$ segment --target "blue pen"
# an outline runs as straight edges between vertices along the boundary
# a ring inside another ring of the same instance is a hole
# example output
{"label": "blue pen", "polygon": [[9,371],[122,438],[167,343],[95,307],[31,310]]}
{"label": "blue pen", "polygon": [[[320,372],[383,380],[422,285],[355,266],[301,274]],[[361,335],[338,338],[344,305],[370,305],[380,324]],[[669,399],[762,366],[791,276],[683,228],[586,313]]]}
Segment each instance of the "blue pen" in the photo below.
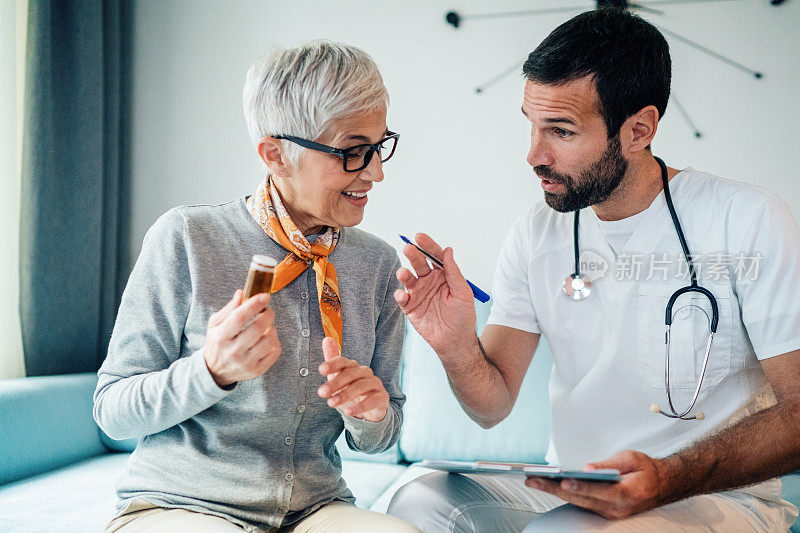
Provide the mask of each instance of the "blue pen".
{"label": "blue pen", "polygon": [[[400,234],[400,238],[405,242],[415,247],[426,257],[439,267],[443,269],[444,267],[443,263],[438,259],[411,241],[406,237]],[[471,289],[475,298],[482,303],[489,302],[490,296],[468,280],[467,282]]]}

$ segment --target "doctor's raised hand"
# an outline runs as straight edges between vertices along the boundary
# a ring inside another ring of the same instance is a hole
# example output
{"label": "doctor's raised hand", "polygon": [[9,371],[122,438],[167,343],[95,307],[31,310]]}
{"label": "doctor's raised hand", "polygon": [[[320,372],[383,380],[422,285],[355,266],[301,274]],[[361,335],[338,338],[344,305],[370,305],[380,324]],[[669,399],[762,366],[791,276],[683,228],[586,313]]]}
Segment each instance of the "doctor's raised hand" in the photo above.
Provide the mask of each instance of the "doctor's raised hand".
{"label": "doctor's raised hand", "polygon": [[454,260],[452,247],[443,249],[430,237],[423,233],[419,233],[414,237],[418,245],[441,260],[445,269],[431,268],[423,254],[409,243],[404,246],[403,253],[409,260],[413,269],[401,268],[397,270],[397,278],[405,287],[394,292],[394,296],[401,309],[417,332],[425,339],[443,360],[455,357],[467,351],[472,351],[477,347],[478,341],[475,331],[476,323],[476,316],[471,289]]}

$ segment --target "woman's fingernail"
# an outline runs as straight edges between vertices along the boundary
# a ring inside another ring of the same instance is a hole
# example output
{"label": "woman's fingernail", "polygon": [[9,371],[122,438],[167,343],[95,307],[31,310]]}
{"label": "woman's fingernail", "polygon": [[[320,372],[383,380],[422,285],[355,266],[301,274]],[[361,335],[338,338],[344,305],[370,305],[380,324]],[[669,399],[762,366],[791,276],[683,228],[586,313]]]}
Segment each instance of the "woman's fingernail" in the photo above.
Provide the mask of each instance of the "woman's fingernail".
{"label": "woman's fingernail", "polygon": [[563,482],[563,487],[567,490],[574,490],[577,486],[576,482],[573,480],[567,480]]}

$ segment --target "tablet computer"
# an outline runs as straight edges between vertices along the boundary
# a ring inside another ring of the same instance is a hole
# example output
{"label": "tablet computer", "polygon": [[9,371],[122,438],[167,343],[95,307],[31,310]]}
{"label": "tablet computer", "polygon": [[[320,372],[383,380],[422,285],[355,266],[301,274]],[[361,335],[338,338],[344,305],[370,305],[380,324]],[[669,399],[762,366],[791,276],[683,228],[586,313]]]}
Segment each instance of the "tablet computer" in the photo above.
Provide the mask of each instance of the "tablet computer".
{"label": "tablet computer", "polygon": [[613,483],[620,481],[621,477],[620,471],[613,469],[583,470],[576,470],[566,469],[556,466],[537,464],[496,462],[490,461],[459,461],[425,460],[418,464],[423,467],[454,473],[479,474],[493,474],[531,476],[553,479],[573,479]]}

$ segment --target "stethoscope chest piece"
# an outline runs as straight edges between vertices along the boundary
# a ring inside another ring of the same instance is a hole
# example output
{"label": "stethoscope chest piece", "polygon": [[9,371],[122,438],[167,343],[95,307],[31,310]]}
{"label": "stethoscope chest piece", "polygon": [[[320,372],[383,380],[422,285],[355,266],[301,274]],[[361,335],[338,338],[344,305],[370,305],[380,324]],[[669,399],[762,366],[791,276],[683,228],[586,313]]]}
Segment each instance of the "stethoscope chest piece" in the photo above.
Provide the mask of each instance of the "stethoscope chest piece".
{"label": "stethoscope chest piece", "polygon": [[578,274],[570,274],[565,280],[562,286],[562,289],[565,294],[572,299],[578,301],[586,299],[591,293],[591,288],[592,284],[588,277]]}

